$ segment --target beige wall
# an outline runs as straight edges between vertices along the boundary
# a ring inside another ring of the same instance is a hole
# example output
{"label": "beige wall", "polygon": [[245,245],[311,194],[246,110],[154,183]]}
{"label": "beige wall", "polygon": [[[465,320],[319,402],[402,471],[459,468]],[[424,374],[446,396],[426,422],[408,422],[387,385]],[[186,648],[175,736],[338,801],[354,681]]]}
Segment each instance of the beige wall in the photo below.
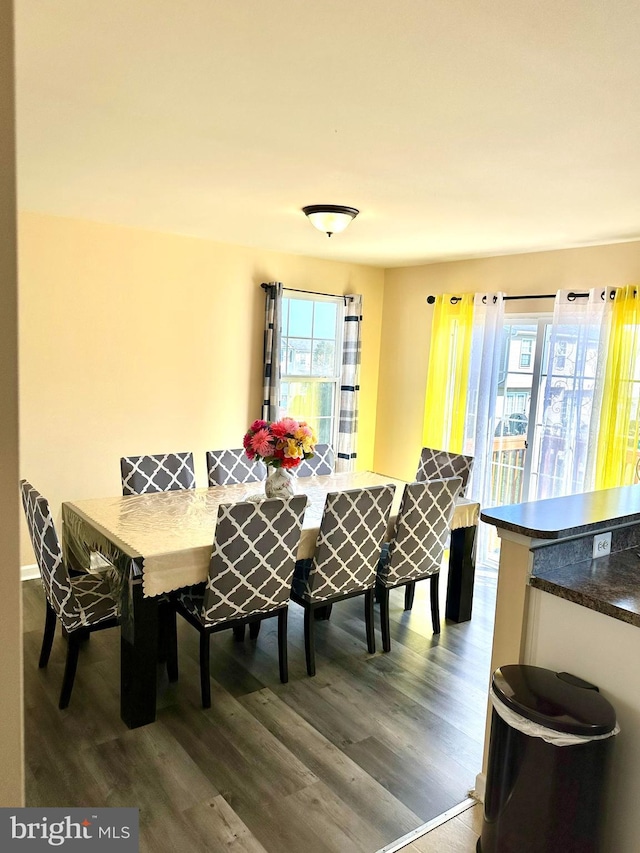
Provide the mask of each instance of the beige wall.
{"label": "beige wall", "polygon": [[24,805],[22,665],[22,636],[18,549],[19,516],[18,461],[17,292],[16,253],[15,142],[13,63],[13,16],[11,2],[0,0],[0,392],[2,403],[0,407],[0,567],[0,682],[2,693],[0,722],[0,807]]}
{"label": "beige wall", "polygon": [[[291,287],[334,294],[363,293],[365,318],[361,382],[359,467],[370,468],[373,462],[384,273],[375,268],[267,252],[190,238],[23,212],[19,217],[21,458],[19,472],[49,497],[56,515],[62,500],[120,493],[119,460],[122,455],[193,450],[198,485],[206,485],[205,450],[240,446],[247,425],[260,414],[264,294],[259,283],[276,279]],[[24,525],[22,564],[32,564],[34,560]]]}
{"label": "beige wall", "polygon": [[[402,477],[413,477],[420,448],[432,309],[425,301],[429,293],[502,290],[512,295],[640,281],[640,246],[639,242],[386,270],[250,249],[190,238],[23,212],[19,219],[21,459],[20,472],[50,497],[57,515],[61,500],[119,493],[119,456],[171,450],[194,450],[198,484],[206,484],[205,449],[239,445],[248,422],[259,413],[263,309],[262,281],[277,279],[292,287],[330,293],[362,292],[365,315],[361,385],[359,466]],[[541,312],[553,310],[552,300],[508,303],[508,310]],[[23,524],[22,564],[34,563]]]}
{"label": "beige wall", "polygon": [[[402,477],[414,477],[421,446],[424,399],[433,308],[426,303],[429,294],[500,291],[513,295],[551,293],[563,288],[584,290],[595,286],[628,284],[640,281],[640,241],[621,244],[490,258],[387,270],[385,275],[384,326],[380,358],[380,379],[374,467],[377,471]],[[553,300],[507,302],[508,311],[542,313],[553,311]]]}

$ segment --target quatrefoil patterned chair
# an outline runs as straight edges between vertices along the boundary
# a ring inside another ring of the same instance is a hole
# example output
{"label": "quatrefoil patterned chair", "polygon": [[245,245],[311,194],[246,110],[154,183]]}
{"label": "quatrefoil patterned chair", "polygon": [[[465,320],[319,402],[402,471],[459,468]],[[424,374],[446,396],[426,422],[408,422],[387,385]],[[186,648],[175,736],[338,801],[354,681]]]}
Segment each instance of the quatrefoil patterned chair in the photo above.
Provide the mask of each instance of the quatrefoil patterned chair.
{"label": "quatrefoil patterned chair", "polygon": [[175,453],[129,457],[122,457],[120,461],[121,469],[122,491],[124,496],[195,488],[195,479],[193,455],[189,453]]}
{"label": "quatrefoil patterned chair", "polygon": [[474,457],[423,447],[418,468],[415,478],[416,482],[457,477],[462,478],[461,494],[466,489],[473,467]]}
{"label": "quatrefoil patterned chair", "polygon": [[[390,648],[389,589],[405,585],[413,591],[415,582],[429,578],[433,634],[440,634],[439,595],[439,575],[456,499],[462,486],[462,477],[446,479],[407,484],[404,490],[401,506],[396,520],[394,534],[388,545],[383,546],[377,574],[383,648],[386,653]],[[411,609],[412,597],[410,603],[405,599],[405,609]]]}
{"label": "quatrefoil patterned chair", "polygon": [[292,600],[304,608],[304,629],[307,672],[311,676],[315,675],[315,610],[346,598],[364,594],[367,646],[370,653],[375,653],[375,641],[373,621],[373,597],[376,580],[376,570],[387,528],[395,487],[392,484],[328,493],[313,558],[296,563],[291,595]]}
{"label": "quatrefoil patterned chair", "polygon": [[206,458],[209,486],[227,485],[260,481],[265,479],[267,473],[265,464],[258,460],[252,461],[248,459],[243,448],[226,450],[207,451]]}
{"label": "quatrefoil patterned chair", "polygon": [[68,708],[73,687],[81,642],[88,633],[119,625],[119,605],[104,575],[89,573],[71,577],[64,560],[47,500],[27,480],[20,480],[23,507],[46,598],[46,621],[39,663],[40,668],[47,667],[55,634],[56,620],[60,621],[67,634],[68,641],[66,663],[59,703],[59,709]]}
{"label": "quatrefoil patterned chair", "polygon": [[[280,680],[285,684],[288,680],[287,629],[289,595],[307,498],[301,494],[287,500],[273,499],[258,502],[243,502],[219,505],[208,578],[206,582],[178,593],[175,599],[175,608],[200,634],[200,667],[202,704],[205,709],[211,706],[210,675],[210,635],[220,630],[258,623],[267,618],[278,617],[278,641]],[[170,681],[178,679],[177,645],[174,641],[167,663]]]}
{"label": "quatrefoil patterned chair", "polygon": [[328,475],[334,473],[335,465],[335,455],[332,447],[328,444],[316,444],[314,454],[314,456],[307,460],[303,460],[294,470],[297,477],[307,477],[315,475]]}

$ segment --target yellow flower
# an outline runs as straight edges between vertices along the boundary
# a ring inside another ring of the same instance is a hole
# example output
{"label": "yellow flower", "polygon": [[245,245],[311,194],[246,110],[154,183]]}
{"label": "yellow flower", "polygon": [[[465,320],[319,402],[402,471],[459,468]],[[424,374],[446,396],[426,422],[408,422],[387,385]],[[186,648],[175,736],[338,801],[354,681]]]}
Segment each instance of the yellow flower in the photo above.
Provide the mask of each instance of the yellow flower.
{"label": "yellow flower", "polygon": [[298,443],[295,438],[291,439],[286,439],[286,446],[284,450],[285,456],[289,458],[303,458],[304,453],[301,447]]}
{"label": "yellow flower", "polygon": [[305,424],[295,431],[294,436],[295,440],[300,444],[304,453],[309,453],[313,451],[313,448],[316,442],[316,438],[312,429]]}

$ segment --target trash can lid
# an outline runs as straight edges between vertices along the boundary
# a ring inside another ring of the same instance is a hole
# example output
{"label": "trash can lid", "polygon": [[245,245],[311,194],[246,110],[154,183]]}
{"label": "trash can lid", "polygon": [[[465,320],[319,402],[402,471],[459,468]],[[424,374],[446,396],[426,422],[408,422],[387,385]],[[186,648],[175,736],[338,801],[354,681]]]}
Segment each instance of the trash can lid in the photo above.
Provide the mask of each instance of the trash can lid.
{"label": "trash can lid", "polygon": [[536,666],[515,664],[501,667],[494,672],[492,682],[493,691],[505,705],[525,718],[555,731],[579,735],[592,736],[610,733],[616,725],[616,715],[613,706],[599,693],[595,687],[568,673],[558,673]]}

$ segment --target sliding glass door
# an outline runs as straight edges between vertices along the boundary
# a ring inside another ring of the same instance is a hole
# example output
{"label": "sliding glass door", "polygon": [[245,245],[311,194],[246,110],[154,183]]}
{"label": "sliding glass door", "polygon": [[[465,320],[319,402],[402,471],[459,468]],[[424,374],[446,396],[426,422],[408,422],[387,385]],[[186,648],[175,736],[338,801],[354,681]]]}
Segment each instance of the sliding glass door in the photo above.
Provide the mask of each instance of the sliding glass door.
{"label": "sliding glass door", "polygon": [[496,404],[496,414],[491,465],[491,493],[495,505],[521,502],[527,492],[526,483],[529,476],[527,451],[529,443],[530,413],[539,382],[535,374],[536,355],[539,350],[539,331],[537,323],[518,320],[504,324]]}
{"label": "sliding glass door", "polygon": [[[529,449],[532,445],[535,428],[530,415],[537,410],[537,400],[539,396],[541,358],[540,354],[544,347],[544,334],[546,322],[523,317],[510,319],[504,324],[500,356],[491,463],[491,495],[490,504],[494,506],[517,503],[527,499],[531,472]],[[495,529],[491,526],[486,536],[480,537],[481,549],[484,553],[478,554],[481,561],[498,564],[499,542]]]}
{"label": "sliding glass door", "polygon": [[[587,458],[597,426],[591,423],[597,363],[599,333],[596,327],[584,324],[552,326],[551,317],[535,318],[509,318],[503,330],[491,466],[491,500],[493,506],[548,498],[581,492],[594,487],[586,480]],[[493,530],[483,557],[491,562],[497,558],[498,540]]]}

